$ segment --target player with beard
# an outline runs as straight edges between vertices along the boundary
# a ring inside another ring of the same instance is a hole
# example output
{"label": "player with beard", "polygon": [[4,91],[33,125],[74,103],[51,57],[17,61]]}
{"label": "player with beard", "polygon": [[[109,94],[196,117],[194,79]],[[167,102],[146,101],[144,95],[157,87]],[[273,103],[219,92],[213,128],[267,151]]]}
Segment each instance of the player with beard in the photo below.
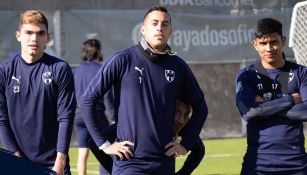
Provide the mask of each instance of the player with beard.
{"label": "player with beard", "polygon": [[[112,174],[175,174],[175,162],[176,150],[167,153],[166,145],[173,140],[173,130],[177,92],[184,92],[183,96],[191,106],[193,112],[191,118],[187,124],[180,143],[186,150],[190,150],[196,141],[205,121],[207,113],[207,107],[203,93],[188,65],[172,51],[167,42],[172,32],[171,23],[171,18],[167,10],[163,7],[154,7],[149,9],[145,15],[141,31],[143,37],[138,44],[127,49],[117,52],[106,61],[88,88],[83,99],[83,111],[86,115],[85,122],[91,135],[96,143],[105,153],[116,156],[114,160]],[[113,143],[108,142],[104,135],[100,130],[95,113],[95,103],[109,90],[112,85],[114,87],[115,105],[115,113],[118,114],[117,123],[117,141]]]}

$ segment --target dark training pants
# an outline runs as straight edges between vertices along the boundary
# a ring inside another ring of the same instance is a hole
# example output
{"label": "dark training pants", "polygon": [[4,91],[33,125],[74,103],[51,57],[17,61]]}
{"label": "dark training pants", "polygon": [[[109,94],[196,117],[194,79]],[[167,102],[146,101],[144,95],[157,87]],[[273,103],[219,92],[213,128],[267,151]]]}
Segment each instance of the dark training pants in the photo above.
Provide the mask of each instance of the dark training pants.
{"label": "dark training pants", "polygon": [[169,159],[159,160],[143,160],[135,159],[123,160],[125,161],[118,160],[114,161],[113,167],[112,174],[117,175],[168,175],[174,175],[175,171],[175,161],[174,157]]}

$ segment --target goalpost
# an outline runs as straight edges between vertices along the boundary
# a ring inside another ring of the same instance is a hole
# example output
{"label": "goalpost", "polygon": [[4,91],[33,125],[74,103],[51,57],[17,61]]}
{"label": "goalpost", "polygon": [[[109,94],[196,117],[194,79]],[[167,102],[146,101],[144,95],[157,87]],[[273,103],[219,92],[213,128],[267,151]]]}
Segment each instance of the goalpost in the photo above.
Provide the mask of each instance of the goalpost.
{"label": "goalpost", "polygon": [[305,2],[300,2],[295,5],[293,9],[291,20],[290,32],[289,37],[289,47],[293,48],[294,55],[297,62],[298,63],[307,66],[307,1],[303,1]]}

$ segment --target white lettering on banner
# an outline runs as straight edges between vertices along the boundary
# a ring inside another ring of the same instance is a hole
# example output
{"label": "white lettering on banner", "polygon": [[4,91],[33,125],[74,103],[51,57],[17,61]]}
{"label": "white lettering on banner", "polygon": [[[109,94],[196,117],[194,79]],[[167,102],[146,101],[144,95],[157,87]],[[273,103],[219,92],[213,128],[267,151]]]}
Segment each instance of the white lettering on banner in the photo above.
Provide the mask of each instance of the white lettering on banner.
{"label": "white lettering on banner", "polygon": [[252,6],[253,3],[252,0],[160,0],[160,5],[165,6],[199,6],[197,7],[204,6],[218,6],[222,7],[229,6],[233,7],[240,6]]}
{"label": "white lettering on banner", "polygon": [[[182,49],[182,51],[187,51],[191,48],[195,47],[214,46],[233,46],[245,44],[250,43],[253,37],[254,30],[249,28],[248,29],[246,24],[238,24],[235,29],[223,30],[217,30],[211,29],[209,25],[206,25],[203,30],[173,30],[173,34],[168,43],[169,45],[177,47]],[[141,37],[140,32],[141,23],[135,26],[132,31],[132,41],[137,44]]]}
{"label": "white lettering on banner", "polygon": [[209,25],[206,25],[204,30],[175,30],[173,33],[173,37],[171,38],[170,45],[178,47],[183,47],[183,51],[188,51],[191,47],[206,46],[232,46],[249,43],[252,39],[253,35],[253,29],[247,29],[247,28],[246,24],[239,24],[237,28],[232,30],[219,30],[221,31],[210,29]]}
{"label": "white lettering on banner", "polygon": [[172,6],[179,5],[183,6],[185,5],[189,5],[193,6],[194,4],[193,0],[160,0],[160,5],[174,5]]}

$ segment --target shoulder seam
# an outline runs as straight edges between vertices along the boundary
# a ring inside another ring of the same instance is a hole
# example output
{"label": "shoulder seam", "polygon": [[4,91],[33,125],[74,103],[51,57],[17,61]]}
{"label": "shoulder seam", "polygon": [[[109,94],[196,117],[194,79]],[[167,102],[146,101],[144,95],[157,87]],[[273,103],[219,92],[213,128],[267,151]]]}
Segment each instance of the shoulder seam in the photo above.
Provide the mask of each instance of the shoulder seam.
{"label": "shoulder seam", "polygon": [[108,62],[106,62],[106,65],[103,71],[104,74],[106,69],[116,58],[120,58],[118,57],[124,54],[127,54],[129,52],[127,51],[121,51],[123,52],[119,52],[115,54],[111,57],[110,57]]}

